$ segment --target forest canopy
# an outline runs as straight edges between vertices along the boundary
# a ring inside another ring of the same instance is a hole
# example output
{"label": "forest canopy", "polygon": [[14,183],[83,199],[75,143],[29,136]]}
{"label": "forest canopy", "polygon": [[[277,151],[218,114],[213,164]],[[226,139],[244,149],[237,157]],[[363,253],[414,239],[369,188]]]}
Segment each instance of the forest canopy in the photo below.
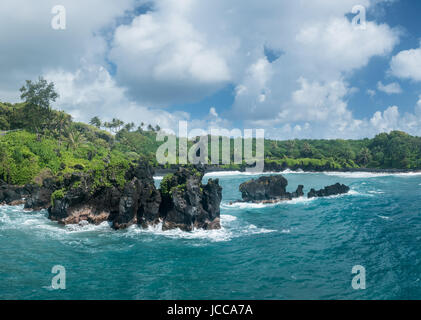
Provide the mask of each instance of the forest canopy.
{"label": "forest canopy", "polygon": [[[29,82],[21,89],[23,102],[15,104],[0,101],[0,180],[15,184],[22,184],[35,181],[41,175],[55,175],[78,170],[98,170],[110,165],[117,169],[127,167],[130,162],[141,157],[156,167],[160,167],[155,158],[156,149],[164,142],[156,142],[156,136],[161,127],[143,123],[127,123],[115,118],[110,121],[105,121],[98,116],[91,119],[90,124],[74,122],[69,114],[51,108],[49,104],[58,97],[54,89],[54,85],[40,78],[36,83]],[[332,170],[365,168],[376,169],[421,169],[421,139],[399,131],[393,131],[389,133],[381,133],[372,139],[352,140],[291,140],[285,141],[265,140],[265,164],[271,166],[276,165],[283,168],[314,170]],[[242,165],[220,165],[228,169],[241,169]],[[231,139],[231,151],[235,143]],[[188,141],[191,146],[195,141]]]}

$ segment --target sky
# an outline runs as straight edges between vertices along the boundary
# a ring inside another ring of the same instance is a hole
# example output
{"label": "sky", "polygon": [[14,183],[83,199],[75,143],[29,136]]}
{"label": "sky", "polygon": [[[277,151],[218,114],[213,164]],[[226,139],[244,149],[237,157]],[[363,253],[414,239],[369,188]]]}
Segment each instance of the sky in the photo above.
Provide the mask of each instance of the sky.
{"label": "sky", "polygon": [[[358,139],[393,130],[402,130],[414,135],[421,135],[421,2],[414,0],[265,0],[261,1],[243,0],[62,0],[58,3],[54,0],[2,0],[0,11],[0,101],[19,102],[19,89],[27,79],[35,80],[40,76],[54,82],[60,95],[53,107],[69,112],[76,121],[87,121],[95,115],[106,121],[116,117],[128,122],[148,123],[177,131],[179,121],[188,121],[189,130],[214,128],[265,129],[265,137],[283,140],[297,138]],[[52,8],[59,4],[66,10],[66,27],[63,31],[52,28]]]}

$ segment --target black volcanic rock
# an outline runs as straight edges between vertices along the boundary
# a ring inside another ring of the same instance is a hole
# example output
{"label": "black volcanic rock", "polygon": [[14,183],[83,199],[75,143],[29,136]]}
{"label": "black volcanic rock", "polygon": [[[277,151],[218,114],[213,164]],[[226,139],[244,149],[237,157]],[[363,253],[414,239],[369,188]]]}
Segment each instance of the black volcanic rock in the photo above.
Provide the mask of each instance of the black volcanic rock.
{"label": "black volcanic rock", "polygon": [[311,189],[307,196],[310,198],[321,197],[325,197],[343,194],[349,193],[350,189],[348,186],[338,183],[334,185],[325,187],[326,188],[316,191],[315,189]]}
{"label": "black volcanic rock", "polygon": [[204,229],[208,230],[220,228],[220,203],[222,199],[222,189],[219,185],[219,180],[214,180],[210,179],[207,185],[202,185],[201,181],[204,175],[204,171],[200,168],[186,169],[188,168],[180,168],[176,173],[165,177],[161,185],[162,205],[161,203],[160,214],[163,221],[163,230],[179,228],[185,231],[190,231],[196,228]]}
{"label": "black volcanic rock", "polygon": [[147,226],[159,223],[159,210],[161,201],[161,197],[159,191],[155,187],[153,179],[149,176],[143,178],[139,175],[134,177],[131,181],[126,184],[120,198],[118,215],[113,218],[113,227],[116,229],[122,229],[134,224],[138,224],[146,228]]}
{"label": "black volcanic rock", "polygon": [[243,201],[250,202],[273,202],[286,200],[290,200],[294,198],[302,197],[304,195],[303,190],[304,186],[300,185],[295,192],[291,193],[286,191],[288,183],[287,179],[280,175],[276,175],[274,176],[263,176],[256,180],[254,179],[244,183],[240,185],[239,189],[242,195]]}
{"label": "black volcanic rock", "polygon": [[22,198],[19,192],[16,187],[7,185],[8,184],[4,184],[0,186],[0,204],[11,204],[15,202],[20,200]]}
{"label": "black volcanic rock", "polygon": [[304,192],[303,191],[304,187],[303,185],[299,185],[296,191],[292,193],[292,198],[299,198],[304,196]]}
{"label": "black volcanic rock", "polygon": [[122,188],[115,182],[110,185],[104,185],[98,188],[96,185],[92,175],[84,173],[74,173],[64,179],[65,188],[65,192],[54,197],[52,205],[49,209],[49,218],[63,224],[74,224],[84,221],[97,224],[107,221],[111,221],[113,229],[123,229],[135,224],[139,224],[145,227],[159,222],[159,210],[161,199],[160,195],[154,184],[153,175],[153,170],[146,164],[141,162],[135,165],[132,165],[126,173],[126,183]]}
{"label": "black volcanic rock", "polygon": [[[84,221],[95,224],[99,224],[106,221],[110,222],[114,229],[124,229],[134,225],[139,225],[145,228],[151,225],[156,225],[162,221],[164,230],[178,228],[190,232],[193,228],[211,230],[220,228],[220,205],[222,198],[222,189],[219,185],[219,181],[210,179],[206,185],[201,184],[204,173],[203,168],[181,168],[174,174],[166,177],[163,190],[157,190],[153,179],[154,171],[145,161],[130,165],[126,172],[116,172],[111,168],[99,173],[78,171],[59,177],[44,179],[42,185],[11,186],[2,182],[0,186],[0,204],[25,204],[25,209],[39,210],[48,209],[49,219],[64,224],[77,224]],[[120,175],[124,175],[123,182]]]}
{"label": "black volcanic rock", "polygon": [[50,206],[51,202],[51,196],[54,191],[61,187],[61,183],[56,180],[57,179],[52,178],[44,179],[41,186],[37,185],[28,185],[24,187],[25,191],[24,193],[26,196],[25,205],[25,209],[29,209],[37,211],[44,209],[46,209]]}

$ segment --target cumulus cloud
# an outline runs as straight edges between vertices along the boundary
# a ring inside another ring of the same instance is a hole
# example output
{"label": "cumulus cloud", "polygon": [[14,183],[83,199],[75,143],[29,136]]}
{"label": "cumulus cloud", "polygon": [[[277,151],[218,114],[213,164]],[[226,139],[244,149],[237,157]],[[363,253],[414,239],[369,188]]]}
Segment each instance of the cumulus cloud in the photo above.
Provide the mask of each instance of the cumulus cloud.
{"label": "cumulus cloud", "polygon": [[58,68],[73,71],[79,67],[81,59],[105,65],[105,53],[107,46],[105,39],[101,35],[101,29],[114,26],[116,17],[121,16],[134,5],[135,0],[124,0],[120,1],[106,0],[90,0],[88,6],[86,1],[80,0],[63,0],[59,3],[66,8],[67,30],[52,30],[51,21],[54,15],[50,13],[52,9],[57,4],[56,0],[31,1],[21,0],[3,0],[0,11],[0,40],[1,44],[0,63],[0,90],[1,98],[14,101],[18,100],[18,89],[26,79],[34,79],[51,69]]}
{"label": "cumulus cloud", "polygon": [[[203,99],[229,84],[234,87],[234,102],[229,112],[222,112],[224,119],[212,107],[205,119],[191,119],[192,125],[204,128],[210,125],[230,126],[232,121],[244,121],[244,127],[266,127],[272,136],[283,138],[298,137],[359,137],[374,132],[380,122],[390,118],[389,112],[374,115],[374,120],[356,119],[348,107],[348,99],[357,90],[346,81],[353,72],[366,66],[374,56],[388,56],[399,41],[399,32],[385,24],[368,21],[365,31],[355,27],[347,17],[355,4],[355,0],[346,0],[302,1],[267,0],[264,5],[252,0],[234,2],[222,0],[155,0],[151,10],[138,15],[127,23],[118,25],[116,19],[133,11],[143,0],[104,1],[90,0],[88,7],[80,0],[65,0],[61,2],[67,9],[67,30],[57,31],[50,29],[51,10],[55,0],[46,0],[41,3],[5,0],[0,15],[0,41],[7,44],[1,57],[0,93],[5,100],[17,94],[17,89],[25,79],[33,79],[42,74],[55,81],[61,95],[59,105],[73,114],[76,119],[85,120],[96,114],[104,118],[120,117],[124,120],[156,123],[163,127],[172,127],[179,119],[189,119],[189,113],[164,111],[164,107]],[[392,59],[391,69],[393,73],[407,79],[411,67],[401,67],[407,60],[417,63],[416,54],[411,51],[409,60],[402,52]],[[360,0],[359,4],[369,9],[383,1]],[[276,59],[266,58],[265,48],[282,53]],[[396,92],[396,87],[382,84],[382,89]],[[417,79],[412,72],[410,78]]]}
{"label": "cumulus cloud", "polygon": [[421,46],[420,48],[401,51],[397,55],[392,58],[390,70],[391,74],[399,78],[405,79],[409,79],[417,82],[421,81]]}
{"label": "cumulus cloud", "polygon": [[400,83],[395,82],[385,85],[380,81],[379,81],[377,85],[377,88],[378,90],[390,95],[393,94],[398,94],[402,93],[402,90],[399,84]]}
{"label": "cumulus cloud", "polygon": [[197,30],[188,17],[195,2],[188,0],[175,1],[159,1],[158,10],[136,17],[131,24],[118,27],[115,33],[110,56],[114,63],[118,64],[117,79],[129,88],[132,95],[150,103],[168,104],[180,102],[189,102],[203,97],[220,88],[230,80],[230,71],[222,53],[220,49],[207,41],[206,35]]}
{"label": "cumulus cloud", "polygon": [[126,122],[134,122],[138,124],[142,122],[155,125],[157,124],[164,128],[168,128],[177,127],[179,120],[189,120],[189,114],[182,112],[176,112],[170,113],[164,110],[156,109],[151,109],[134,101],[127,98],[126,89],[118,86],[107,70],[103,66],[97,65],[85,64],[74,72],[69,72],[62,70],[52,70],[45,75],[47,80],[52,81],[56,84],[60,97],[56,103],[57,107],[61,108],[69,112],[75,120],[88,122],[91,117],[98,116],[104,120],[110,120],[116,116]]}

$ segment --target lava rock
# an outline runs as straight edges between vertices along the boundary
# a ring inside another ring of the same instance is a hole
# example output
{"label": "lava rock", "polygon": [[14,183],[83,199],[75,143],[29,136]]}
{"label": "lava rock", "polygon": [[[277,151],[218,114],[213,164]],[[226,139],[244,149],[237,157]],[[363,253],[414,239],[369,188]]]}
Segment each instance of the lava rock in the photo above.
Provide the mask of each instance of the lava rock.
{"label": "lava rock", "polygon": [[286,200],[290,200],[294,198],[302,197],[304,195],[303,190],[304,186],[300,185],[295,192],[291,193],[287,192],[286,189],[288,182],[283,176],[279,175],[275,175],[273,176],[263,176],[256,180],[254,179],[244,183],[240,185],[239,189],[242,195],[243,201],[248,202],[269,203],[276,202]]}
{"label": "lava rock", "polygon": [[326,197],[348,193],[351,189],[347,186],[339,183],[337,183],[334,185],[328,186],[323,189],[316,191],[315,189],[311,189],[307,196],[308,196],[308,198],[322,197]]}
{"label": "lava rock", "polygon": [[128,182],[121,188],[114,177],[109,178],[113,184],[97,187],[91,174],[78,172],[64,178],[64,182],[65,190],[63,196],[52,201],[52,205],[49,209],[49,218],[63,224],[75,224],[85,221],[95,224],[99,224],[108,220],[114,229],[124,229],[132,225],[137,224],[146,227],[150,225],[159,223],[159,209],[161,201],[160,193],[155,187],[153,177],[153,171],[147,163],[139,162],[131,166],[125,175]]}
{"label": "lava rock", "polygon": [[191,231],[195,228],[209,230],[216,229],[220,229],[220,205],[222,198],[222,189],[219,185],[219,180],[209,180],[207,185],[202,185],[202,181],[204,174],[204,170],[199,167],[191,169],[180,168],[176,173],[165,178],[161,187],[162,205],[161,203],[160,214],[163,221],[163,230],[168,230],[178,228],[185,231]]}

